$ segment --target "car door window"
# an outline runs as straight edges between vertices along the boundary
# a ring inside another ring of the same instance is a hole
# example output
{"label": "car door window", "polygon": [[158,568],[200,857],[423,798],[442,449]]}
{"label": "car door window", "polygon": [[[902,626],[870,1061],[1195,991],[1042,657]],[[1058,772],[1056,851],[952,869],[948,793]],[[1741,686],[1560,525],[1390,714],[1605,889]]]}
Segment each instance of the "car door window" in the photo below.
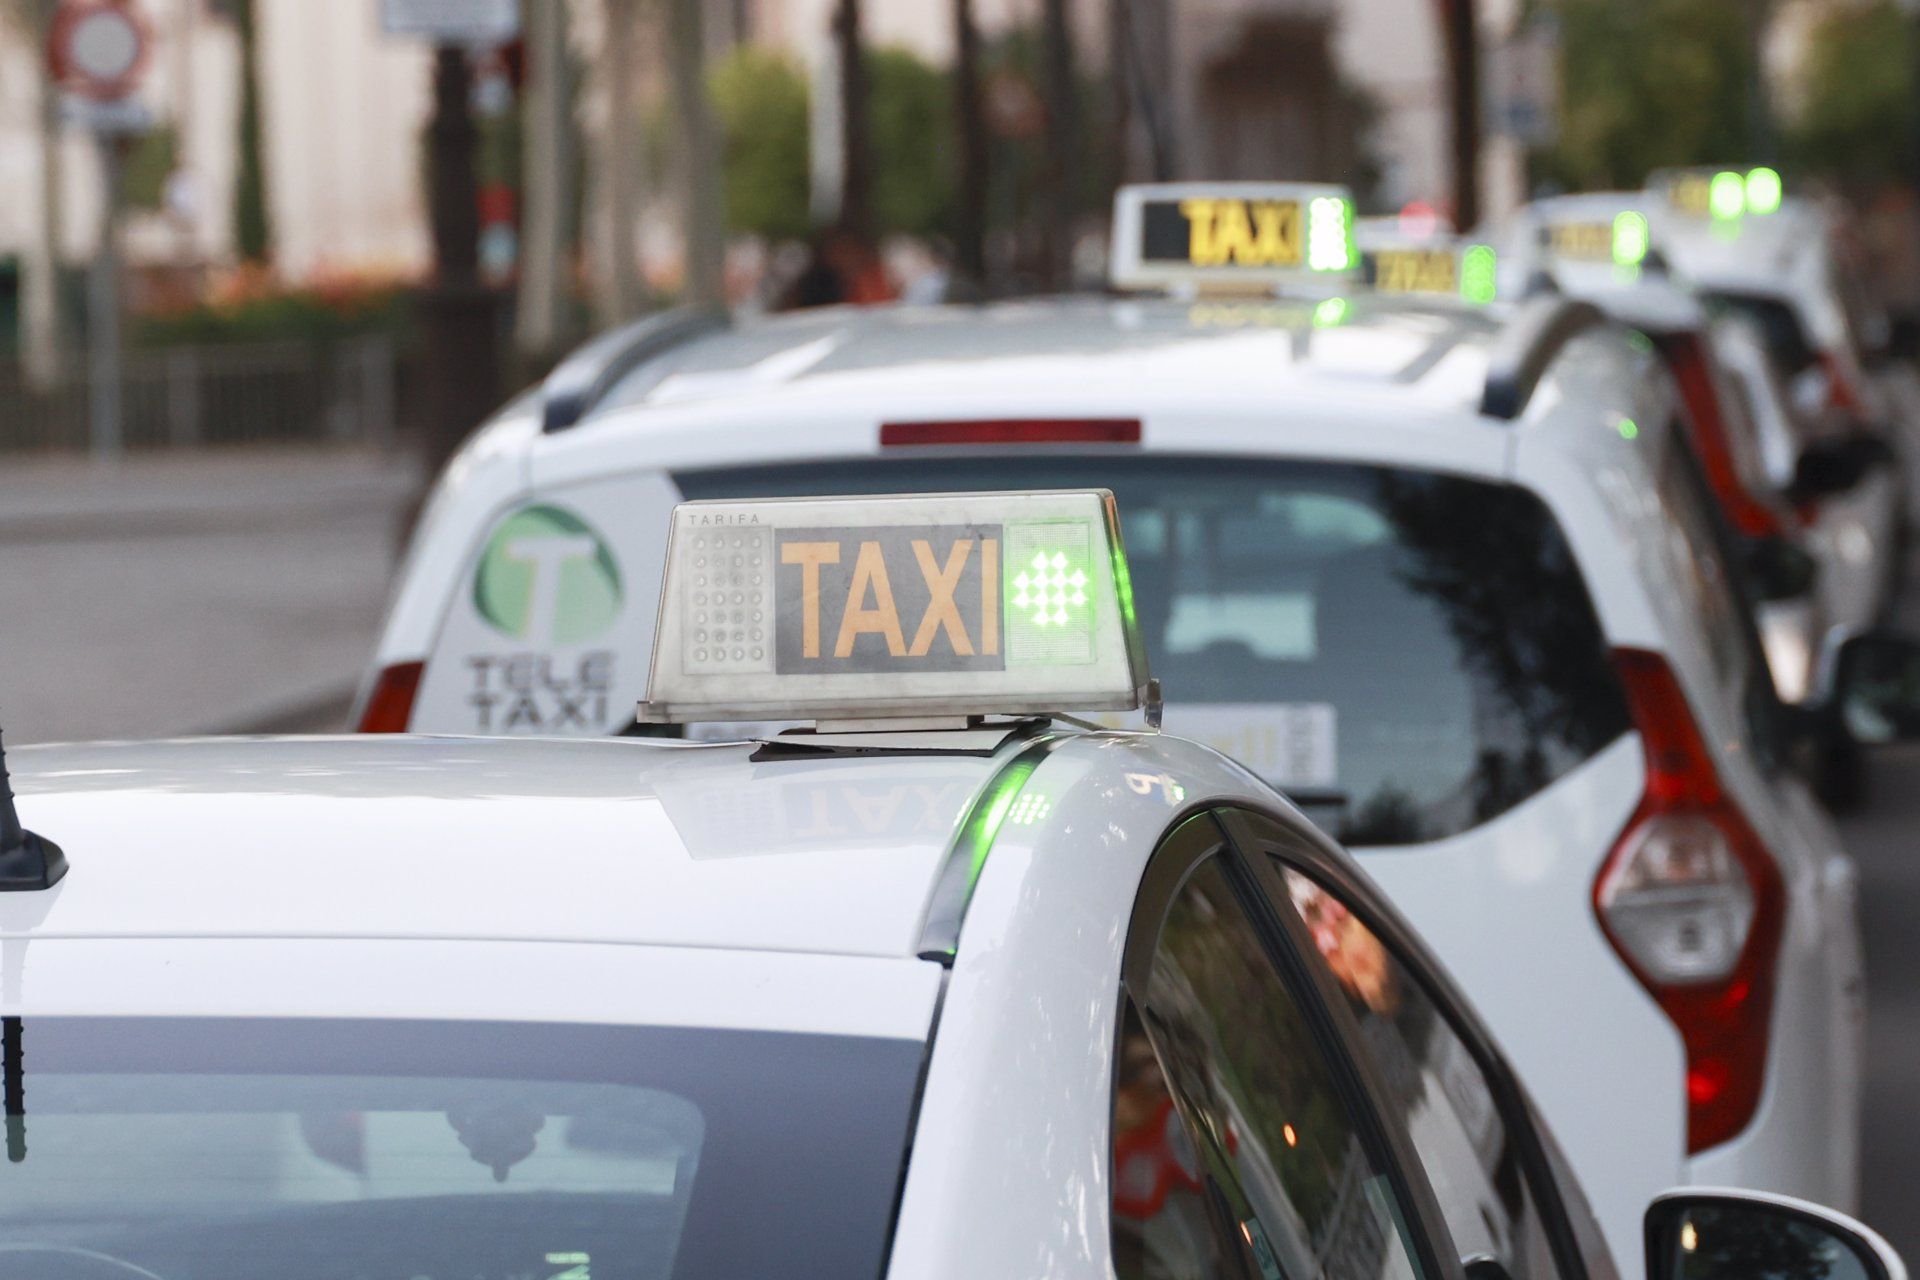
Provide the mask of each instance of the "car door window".
{"label": "car door window", "polygon": [[1397,956],[1339,897],[1290,867],[1283,872],[1289,897],[1359,1025],[1360,1038],[1387,1093],[1380,1102],[1404,1124],[1463,1259],[1482,1254],[1501,1263],[1513,1280],[1562,1280],[1547,1227],[1495,1089],[1467,1044],[1429,992]]}
{"label": "car door window", "polygon": [[[1246,1275],[1268,1280],[1421,1280],[1409,1231],[1413,1217],[1365,1139],[1326,1045],[1272,961],[1220,856],[1208,856],[1195,867],[1168,907],[1155,948],[1138,1030],[1121,1038],[1115,1102],[1113,1215],[1116,1267],[1122,1280]],[[1228,1236],[1212,1253],[1193,1242],[1210,1197],[1212,1230]]]}

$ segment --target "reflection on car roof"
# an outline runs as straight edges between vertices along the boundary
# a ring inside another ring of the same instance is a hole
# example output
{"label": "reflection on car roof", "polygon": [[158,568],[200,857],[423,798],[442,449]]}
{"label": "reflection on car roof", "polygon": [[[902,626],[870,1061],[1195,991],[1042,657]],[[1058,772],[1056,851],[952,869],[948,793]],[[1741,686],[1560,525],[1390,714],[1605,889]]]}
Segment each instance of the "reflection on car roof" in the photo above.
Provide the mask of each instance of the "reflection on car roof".
{"label": "reflection on car roof", "polygon": [[978,385],[989,379],[1016,385],[1043,379],[1213,379],[1228,374],[1257,382],[1325,379],[1383,384],[1418,384],[1448,354],[1460,353],[1484,371],[1484,347],[1499,330],[1501,316],[1451,302],[1369,296],[1362,292],[1321,298],[1215,299],[1090,298],[971,307],[833,309],[754,321],[669,351],[629,375],[596,410],[596,418],[629,407],[721,400],[778,389],[831,386],[850,395],[891,389],[900,378]]}

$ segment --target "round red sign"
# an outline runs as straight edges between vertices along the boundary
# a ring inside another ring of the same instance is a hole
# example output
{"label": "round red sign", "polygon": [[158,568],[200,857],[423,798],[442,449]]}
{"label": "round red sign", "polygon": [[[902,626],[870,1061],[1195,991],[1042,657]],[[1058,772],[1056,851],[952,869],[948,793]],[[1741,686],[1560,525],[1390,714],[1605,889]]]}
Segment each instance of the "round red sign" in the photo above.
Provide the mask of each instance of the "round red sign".
{"label": "round red sign", "polygon": [[65,89],[104,103],[126,98],[137,85],[148,56],[150,40],[147,26],[126,0],[63,0],[49,31],[49,57],[56,81]]}

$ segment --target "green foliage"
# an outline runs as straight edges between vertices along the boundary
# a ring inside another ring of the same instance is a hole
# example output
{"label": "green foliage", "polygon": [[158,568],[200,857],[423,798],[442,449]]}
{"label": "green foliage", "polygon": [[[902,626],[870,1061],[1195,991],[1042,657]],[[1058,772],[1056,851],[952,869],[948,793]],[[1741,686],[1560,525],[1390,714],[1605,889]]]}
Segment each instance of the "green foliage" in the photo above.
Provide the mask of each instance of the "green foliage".
{"label": "green foliage", "polygon": [[1747,25],[1750,3],[1703,3],[1699,0],[1559,0],[1554,6],[1563,39],[1560,143],[1543,157],[1545,173],[1573,190],[1639,186],[1649,170],[1664,166],[1734,162],[1752,151],[1749,87],[1754,74]]}
{"label": "green foliage", "polygon": [[731,230],[776,239],[800,238],[809,231],[809,90],[804,74],[786,56],[763,49],[743,46],[718,64],[710,73],[710,85],[725,140],[726,215]]}
{"label": "green foliage", "polygon": [[[803,238],[810,230],[809,119],[810,89],[803,71],[785,56],[762,48],[745,47],[725,58],[710,72],[710,85],[726,141],[725,169],[728,222],[731,230],[779,239]],[[905,49],[881,49],[868,51],[876,219],[880,233],[931,234],[946,229],[954,202],[952,90],[948,75]],[[663,172],[670,150],[669,123],[663,111],[648,122],[649,151]]]}
{"label": "green foliage", "polygon": [[878,230],[883,234],[929,235],[947,229],[952,214],[956,186],[952,81],[947,73],[904,49],[877,49],[866,55],[871,95],[871,137],[874,160],[874,208]]}
{"label": "green foliage", "polygon": [[1870,0],[1833,6],[1814,28],[1802,66],[1803,110],[1791,137],[1801,168],[1849,182],[1870,183],[1897,176],[1905,166],[1913,130],[1914,32],[1895,0]]}
{"label": "green foliage", "polygon": [[135,345],[211,344],[289,341],[320,342],[377,333],[405,336],[409,331],[409,294],[396,287],[277,290],[251,294],[243,298],[142,315],[132,319],[130,337]]}
{"label": "green foliage", "polygon": [[167,181],[178,164],[178,147],[176,133],[172,126],[160,126],[149,131],[138,139],[127,158],[124,173],[124,192],[126,203],[134,209],[156,210],[162,207],[165,197]]}

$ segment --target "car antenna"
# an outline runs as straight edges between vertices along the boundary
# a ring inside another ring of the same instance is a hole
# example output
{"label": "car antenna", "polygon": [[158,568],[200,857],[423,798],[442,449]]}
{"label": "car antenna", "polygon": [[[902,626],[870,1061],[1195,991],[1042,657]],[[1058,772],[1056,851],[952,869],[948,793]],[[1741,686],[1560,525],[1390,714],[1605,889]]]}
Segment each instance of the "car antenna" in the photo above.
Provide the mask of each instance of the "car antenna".
{"label": "car antenna", "polygon": [[4,746],[0,743],[0,892],[38,891],[50,888],[67,873],[67,861],[59,846],[22,827],[5,763]]}
{"label": "car antenna", "polygon": [[23,1020],[15,1015],[0,1019],[0,1077],[4,1078],[0,1092],[4,1099],[6,1159],[12,1163],[23,1163],[27,1155],[24,1090]]}

